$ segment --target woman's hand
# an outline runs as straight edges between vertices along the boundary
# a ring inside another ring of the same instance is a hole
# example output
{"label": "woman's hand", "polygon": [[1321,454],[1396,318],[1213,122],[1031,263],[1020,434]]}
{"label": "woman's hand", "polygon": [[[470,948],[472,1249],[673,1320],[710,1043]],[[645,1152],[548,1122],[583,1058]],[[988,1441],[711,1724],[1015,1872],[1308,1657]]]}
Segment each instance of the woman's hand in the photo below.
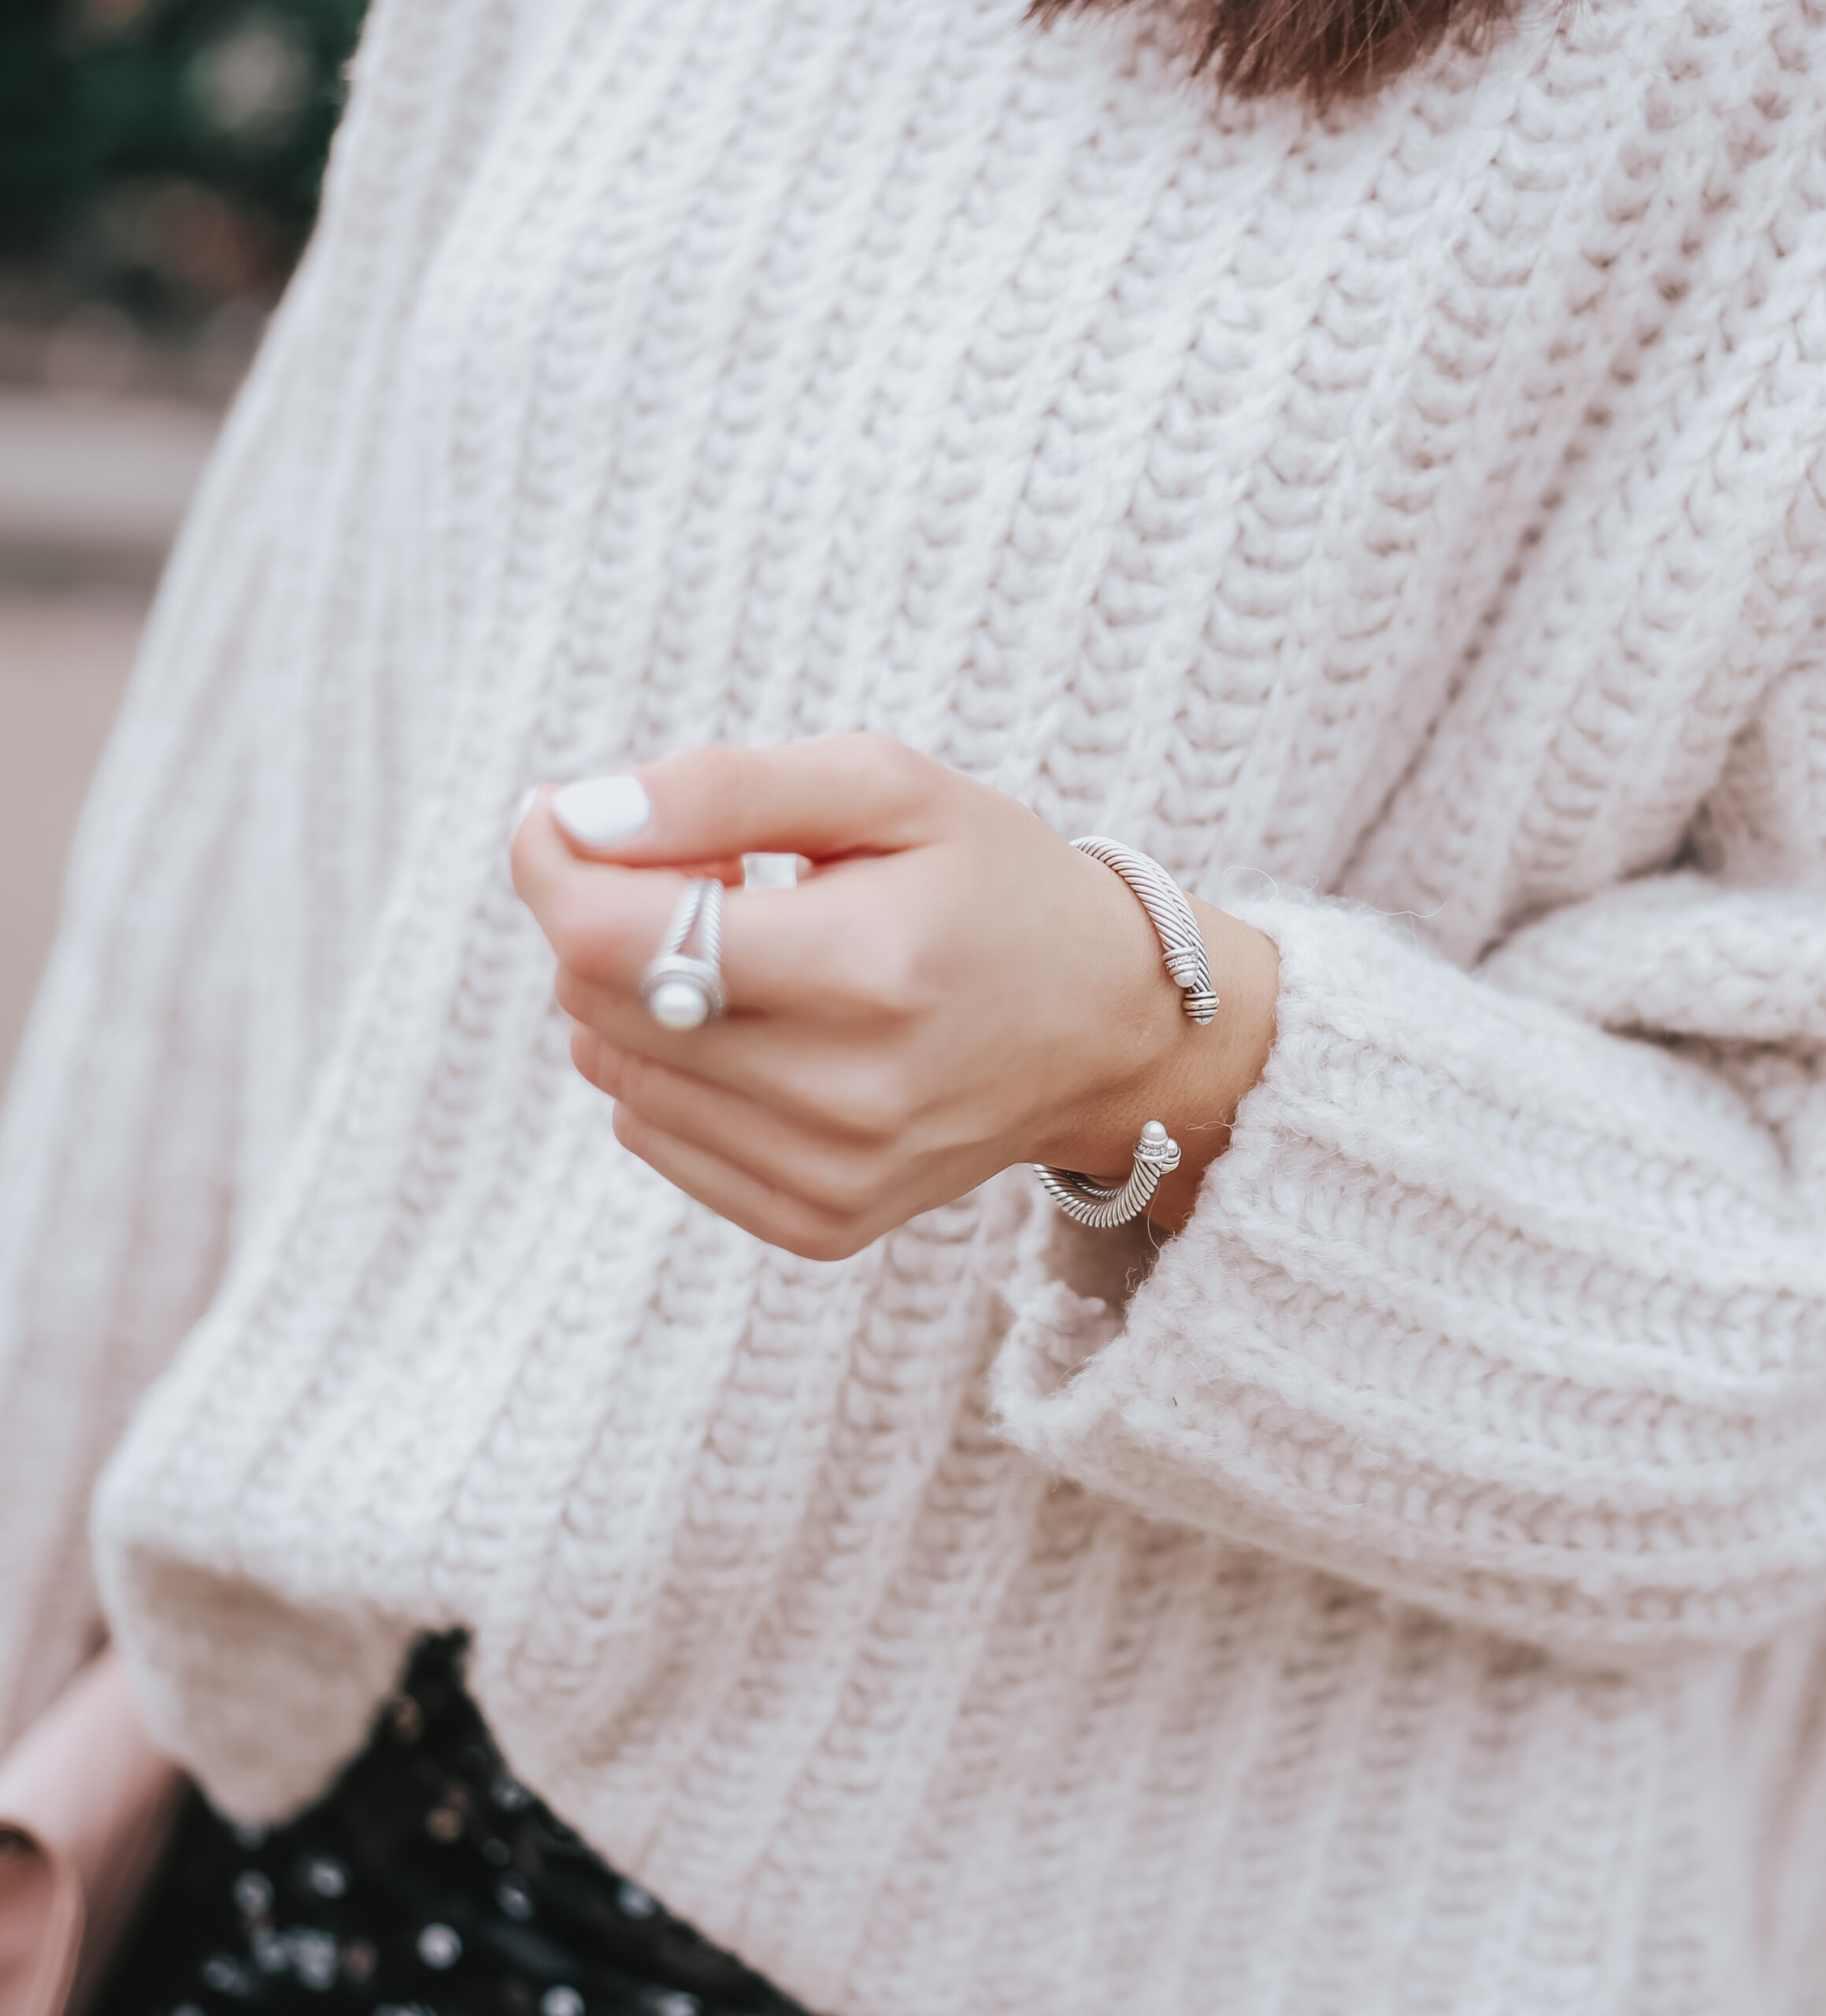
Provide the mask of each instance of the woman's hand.
{"label": "woman's hand", "polygon": [[[1181,1169],[1161,1182],[1150,1215],[1174,1229],[1188,1214],[1202,1171],[1227,1143],[1237,1102],[1258,1077],[1271,1044],[1278,956],[1261,934],[1193,898],[1223,1006],[1205,1028],[1185,1017],[1148,917],[1118,876],[1070,847],[1017,801],[881,736],[864,733],[753,749],[708,747],[679,752],[636,773],[652,810],[639,830],[588,847],[564,832],[542,789],[513,841],[513,879],[558,955],[556,999],[573,1020],[572,1057],[582,1075],[615,1099],[617,1137],[671,1182],[762,1239],[810,1258],[838,1259],[1017,1162],[1046,1161],[1118,1182],[1127,1174],[1143,1125],[1159,1118],[1183,1148]],[[691,870],[732,880],[744,852],[799,853],[815,866],[796,888],[732,891],[726,902],[722,960],[731,1007],[724,1019],[683,1033],[657,1026],[638,991]]]}

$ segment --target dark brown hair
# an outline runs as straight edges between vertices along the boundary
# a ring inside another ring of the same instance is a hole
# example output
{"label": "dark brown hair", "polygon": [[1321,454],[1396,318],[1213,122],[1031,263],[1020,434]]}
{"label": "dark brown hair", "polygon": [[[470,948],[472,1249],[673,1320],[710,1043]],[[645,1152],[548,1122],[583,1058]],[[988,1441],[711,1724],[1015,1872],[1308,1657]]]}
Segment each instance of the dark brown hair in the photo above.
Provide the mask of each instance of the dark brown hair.
{"label": "dark brown hair", "polygon": [[[1321,106],[1334,99],[1365,96],[1435,48],[1449,29],[1488,30],[1509,14],[1512,0],[1180,0],[1172,10],[1184,26],[1200,69],[1213,69],[1225,88],[1241,97],[1256,98],[1283,92],[1299,93]],[[1135,0],[1032,0],[1029,15],[1043,23],[1071,12],[1116,9]]]}

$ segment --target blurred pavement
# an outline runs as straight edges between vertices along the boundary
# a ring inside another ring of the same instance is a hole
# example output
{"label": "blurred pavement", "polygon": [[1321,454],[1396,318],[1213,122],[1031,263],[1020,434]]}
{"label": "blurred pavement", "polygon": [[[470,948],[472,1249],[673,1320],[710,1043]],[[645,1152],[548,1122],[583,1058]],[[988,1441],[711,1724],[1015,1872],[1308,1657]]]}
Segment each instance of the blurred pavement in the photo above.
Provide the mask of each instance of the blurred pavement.
{"label": "blurred pavement", "polygon": [[63,398],[41,392],[0,391],[0,581],[38,585],[102,582],[150,590],[214,437],[218,417],[206,409],[174,399]]}
{"label": "blurred pavement", "polygon": [[213,439],[218,417],[209,410],[173,399],[72,399],[19,390],[0,392],[0,1080],[8,1073],[57,917],[65,860],[86,784],[117,706],[145,613],[146,596]]}

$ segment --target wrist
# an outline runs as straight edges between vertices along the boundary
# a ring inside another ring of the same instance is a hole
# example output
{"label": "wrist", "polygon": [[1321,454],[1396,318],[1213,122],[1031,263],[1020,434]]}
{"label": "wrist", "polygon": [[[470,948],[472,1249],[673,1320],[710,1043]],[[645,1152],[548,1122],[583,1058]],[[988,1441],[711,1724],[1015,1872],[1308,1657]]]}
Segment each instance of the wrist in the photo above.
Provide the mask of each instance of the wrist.
{"label": "wrist", "polygon": [[1160,1121],[1180,1150],[1180,1167],[1161,1179],[1146,1214],[1153,1222],[1176,1232],[1190,1216],[1204,1173],[1228,1145],[1237,1107],[1261,1075],[1273,1040],[1279,973],[1279,951],[1265,935],[1194,895],[1187,898],[1206,948],[1220,1005],[1213,1021],[1203,1026],[1190,1020],[1160,969],[1158,943],[1143,911],[1115,878],[1110,878],[1132,946],[1120,939],[1114,948],[1133,984],[1116,1023],[1098,1025],[1103,1042],[1124,1058],[1124,1066],[1090,1102],[1075,1101],[1069,1135],[1036,1158],[1113,1185],[1127,1178],[1142,1129],[1149,1121]]}
{"label": "wrist", "polygon": [[1180,1038],[1145,1096],[1151,1108],[1142,1118],[1160,1118],[1182,1151],[1180,1167],[1161,1180],[1147,1212],[1151,1222],[1176,1233],[1191,1216],[1200,1184],[1210,1164],[1228,1148],[1239,1106],[1261,1077],[1273,1043],[1279,984],[1279,950],[1266,935],[1195,896],[1188,896],[1210,958],[1220,1005],[1215,1020],[1203,1029],[1182,1017]]}

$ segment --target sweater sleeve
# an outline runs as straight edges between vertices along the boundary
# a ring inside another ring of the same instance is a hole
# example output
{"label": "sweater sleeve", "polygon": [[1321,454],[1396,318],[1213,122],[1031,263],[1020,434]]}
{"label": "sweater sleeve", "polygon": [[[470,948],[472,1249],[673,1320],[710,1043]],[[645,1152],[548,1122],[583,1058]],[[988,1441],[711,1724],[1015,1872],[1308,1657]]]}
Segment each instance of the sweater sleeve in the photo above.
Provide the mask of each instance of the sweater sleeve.
{"label": "sweater sleeve", "polygon": [[1293,1558],[1466,1622],[1573,1656],[1612,1662],[1758,1640],[1826,1597],[1826,685],[1813,671],[1781,681],[1697,828],[1706,868],[1629,882],[1528,923],[1469,973],[1423,949],[1389,921],[1343,902],[1272,898],[1239,910],[1279,943],[1283,971],[1275,1047],[1186,1227],[1120,1316],[1052,1277],[1021,1296],[994,1373],[1005,1432],[1053,1468],[1151,1514]]}
{"label": "sweater sleeve", "polygon": [[[339,642],[354,608],[387,591],[366,557],[384,487],[366,479],[359,450],[398,389],[395,341],[475,158],[500,72],[508,0],[384,0],[371,19],[326,195],[324,224],[229,423],[161,590],[123,710],[87,803],[68,881],[59,937],[13,1073],[0,1132],[0,1749],[45,1703],[100,1636],[86,1516],[92,1483],[139,1398],[209,1303],[235,1238],[273,1177],[329,1040],[384,880],[406,758],[363,729],[387,702],[383,677]],[[346,732],[311,742],[298,732],[306,687]]]}

